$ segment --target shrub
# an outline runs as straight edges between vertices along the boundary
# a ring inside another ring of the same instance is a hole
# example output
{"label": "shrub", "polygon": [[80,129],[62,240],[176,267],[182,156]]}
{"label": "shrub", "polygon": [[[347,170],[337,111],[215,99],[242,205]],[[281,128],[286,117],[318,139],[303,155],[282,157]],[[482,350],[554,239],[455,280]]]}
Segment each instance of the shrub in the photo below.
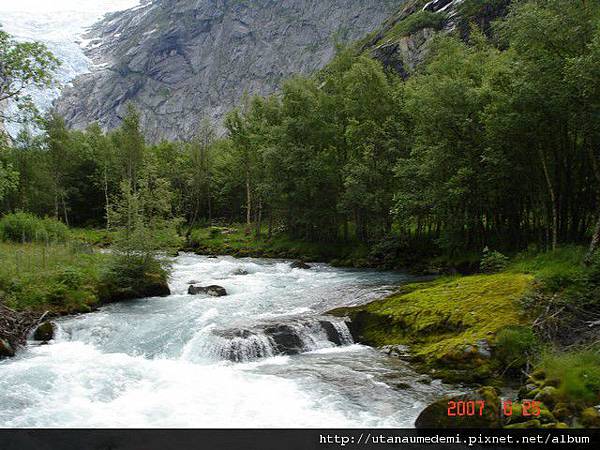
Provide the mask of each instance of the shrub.
{"label": "shrub", "polygon": [[480,268],[483,272],[488,273],[496,273],[504,270],[508,265],[508,258],[500,252],[495,251],[491,251],[486,247],[483,252],[483,256],[480,263]]}
{"label": "shrub", "polygon": [[63,242],[67,239],[69,231],[66,225],[54,219],[49,218],[41,219],[30,213],[19,212],[6,215],[0,220],[0,237],[3,241],[20,242]]}
{"label": "shrub", "polygon": [[531,328],[526,326],[511,325],[501,329],[497,332],[496,348],[495,352],[498,360],[502,362],[505,368],[511,370],[515,370],[525,366],[530,358],[539,348],[539,342]]}

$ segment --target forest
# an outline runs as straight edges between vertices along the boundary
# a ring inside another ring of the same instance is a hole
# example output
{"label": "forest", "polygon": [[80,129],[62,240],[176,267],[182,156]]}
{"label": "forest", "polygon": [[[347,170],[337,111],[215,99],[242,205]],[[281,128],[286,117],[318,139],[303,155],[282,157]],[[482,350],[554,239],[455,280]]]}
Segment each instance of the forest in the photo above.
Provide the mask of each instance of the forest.
{"label": "forest", "polygon": [[[105,132],[96,124],[83,131],[68,130],[61,118],[53,114],[42,119],[43,134],[22,131],[2,152],[1,212],[23,211],[56,218],[71,227],[111,228],[110,210],[127,189],[159,189],[172,217],[179,217],[185,230],[217,223],[243,223],[260,239],[278,229],[294,239],[321,243],[351,241],[373,244],[392,237],[408,248],[416,244],[431,253],[458,254],[488,247],[509,252],[528,248],[551,249],[566,243],[597,241],[600,180],[598,144],[600,104],[598,2],[520,2],[503,21],[496,22],[488,37],[474,27],[466,42],[454,35],[441,35],[435,39],[427,63],[406,81],[366,55],[357,54],[354,48],[341,49],[333,62],[315,76],[294,78],[284,83],[280,93],[266,98],[248,97],[227,116],[222,129],[202,120],[191,142],[146,143],[138,114],[132,104],[118,130]],[[5,36],[5,51],[12,41]]]}

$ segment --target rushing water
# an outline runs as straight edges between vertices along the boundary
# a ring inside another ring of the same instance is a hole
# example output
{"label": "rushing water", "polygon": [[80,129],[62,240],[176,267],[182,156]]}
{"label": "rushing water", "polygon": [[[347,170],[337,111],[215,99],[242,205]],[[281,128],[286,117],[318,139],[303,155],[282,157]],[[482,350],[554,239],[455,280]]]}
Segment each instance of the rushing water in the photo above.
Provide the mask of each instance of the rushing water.
{"label": "rushing water", "polygon": [[[352,343],[344,321],[323,317],[323,313],[337,306],[361,303],[383,296],[408,278],[399,274],[368,271],[335,269],[326,265],[315,265],[311,270],[291,269],[288,262],[270,260],[221,258],[216,259],[184,254],[176,259],[171,284],[172,296],[164,298],[153,298],[111,305],[91,314],[61,319],[57,336],[49,345],[31,345],[14,358],[0,362],[0,426],[17,427],[379,427],[412,426],[416,417],[428,402],[444,393],[447,389],[437,382],[427,384],[403,362],[386,356],[376,350]],[[188,281],[197,280],[203,285],[217,284],[226,288],[230,295],[220,298],[187,295]],[[290,345],[302,353],[285,355],[274,336],[282,330],[292,337]]]}

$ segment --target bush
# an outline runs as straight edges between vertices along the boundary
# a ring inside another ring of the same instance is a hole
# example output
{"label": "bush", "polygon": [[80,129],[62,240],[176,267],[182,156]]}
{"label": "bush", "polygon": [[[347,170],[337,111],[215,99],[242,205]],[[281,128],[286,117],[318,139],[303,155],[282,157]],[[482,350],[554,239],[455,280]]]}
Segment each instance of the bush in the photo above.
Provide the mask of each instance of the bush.
{"label": "bush", "polygon": [[486,247],[483,252],[483,256],[480,263],[480,268],[482,272],[489,273],[496,273],[502,271],[506,269],[508,265],[508,258],[500,252],[495,251],[491,251]]}
{"label": "bush", "polygon": [[0,237],[3,241],[18,242],[62,242],[66,241],[69,233],[68,227],[61,222],[54,219],[48,218],[41,219],[30,213],[19,212],[6,215],[0,221]]}
{"label": "bush", "polygon": [[539,348],[539,342],[535,335],[530,327],[513,325],[505,327],[498,331],[496,343],[496,355],[499,361],[501,361],[506,369],[515,370],[524,367],[527,363],[529,359]]}
{"label": "bush", "polygon": [[560,380],[559,391],[567,398],[571,400],[589,402],[597,402],[600,391],[600,353],[591,350],[568,353],[552,354],[546,354],[542,360],[541,366],[545,371],[548,378],[555,378]]}

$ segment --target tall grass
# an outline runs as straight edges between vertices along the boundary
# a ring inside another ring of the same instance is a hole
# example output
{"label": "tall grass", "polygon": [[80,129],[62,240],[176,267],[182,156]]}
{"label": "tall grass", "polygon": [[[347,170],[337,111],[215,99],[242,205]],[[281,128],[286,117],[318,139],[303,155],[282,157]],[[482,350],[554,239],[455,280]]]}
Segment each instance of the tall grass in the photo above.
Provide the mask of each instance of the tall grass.
{"label": "tall grass", "polygon": [[45,244],[31,243],[19,244],[3,241],[0,245],[0,299],[13,309],[44,310],[53,310],[64,312],[87,311],[98,299],[97,285],[102,273],[107,255],[90,252],[77,243],[53,244]]}

